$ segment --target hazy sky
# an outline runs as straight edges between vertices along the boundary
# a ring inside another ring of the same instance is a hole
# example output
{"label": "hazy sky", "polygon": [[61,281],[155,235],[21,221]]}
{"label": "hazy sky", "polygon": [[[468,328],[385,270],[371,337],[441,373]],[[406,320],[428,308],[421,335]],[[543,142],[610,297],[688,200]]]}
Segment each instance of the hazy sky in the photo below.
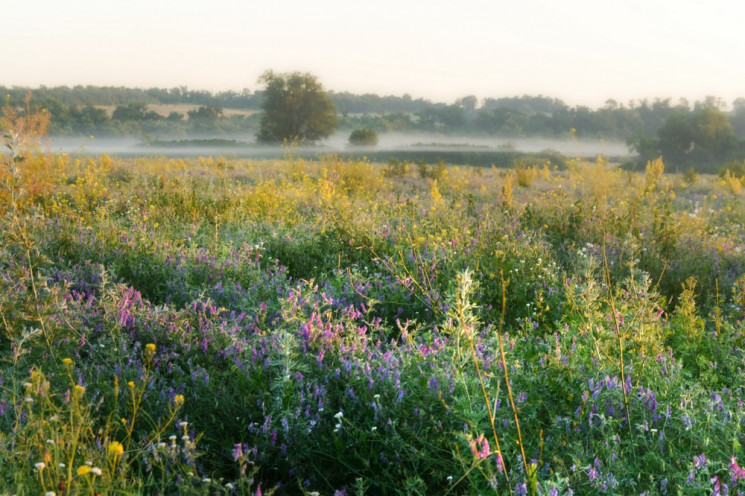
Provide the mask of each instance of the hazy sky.
{"label": "hazy sky", "polygon": [[2,0],[0,86],[109,85],[139,87],[186,87],[211,91],[257,89],[257,78],[264,70],[310,72],[318,76],[327,89],[357,93],[404,94],[447,102],[472,93],[479,98],[539,94],[561,98],[570,104],[600,106],[610,97],[622,102],[643,97],[684,97],[694,101],[713,94],[729,103],[736,97],[745,97],[745,2],[714,0],[434,0],[420,1],[398,0],[357,1],[353,0],[123,0]]}

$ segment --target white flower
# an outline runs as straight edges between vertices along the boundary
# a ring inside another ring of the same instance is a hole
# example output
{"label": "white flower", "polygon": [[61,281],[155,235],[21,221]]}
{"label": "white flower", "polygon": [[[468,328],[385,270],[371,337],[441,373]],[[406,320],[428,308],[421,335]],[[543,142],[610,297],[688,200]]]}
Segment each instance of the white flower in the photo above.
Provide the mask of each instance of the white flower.
{"label": "white flower", "polygon": [[46,442],[48,444],[53,444],[51,445],[55,444],[55,441],[52,439],[47,439]]}
{"label": "white flower", "polygon": [[335,417],[338,421],[339,420],[343,417],[343,413],[344,412],[340,411],[338,413],[334,415],[334,419]]}
{"label": "white flower", "polygon": [[372,432],[375,432],[377,430],[377,426],[373,426],[371,429]]}
{"label": "white flower", "polygon": [[91,461],[85,461],[85,465],[92,466],[93,464],[93,462]]}
{"label": "white flower", "polygon": [[63,463],[58,463],[58,467],[62,469],[63,469],[67,466]]}
{"label": "white flower", "polygon": [[91,472],[92,473],[95,475],[100,476],[102,475],[102,470],[98,467],[92,467]]}
{"label": "white flower", "polygon": [[205,483],[210,483],[211,481],[211,479],[206,477],[202,479],[202,482]]}
{"label": "white flower", "polygon": [[45,496],[56,496],[56,493],[53,491],[47,491],[45,494]]}
{"label": "white flower", "polygon": [[42,471],[45,467],[46,466],[44,462],[39,462],[34,464],[35,468],[39,471]]}
{"label": "white flower", "polygon": [[25,398],[25,402],[28,403],[33,403],[34,401],[34,399],[30,397],[26,397],[28,398]]}
{"label": "white flower", "polygon": [[229,490],[234,488],[234,485],[231,483],[229,482],[225,484],[226,489],[230,489]]}

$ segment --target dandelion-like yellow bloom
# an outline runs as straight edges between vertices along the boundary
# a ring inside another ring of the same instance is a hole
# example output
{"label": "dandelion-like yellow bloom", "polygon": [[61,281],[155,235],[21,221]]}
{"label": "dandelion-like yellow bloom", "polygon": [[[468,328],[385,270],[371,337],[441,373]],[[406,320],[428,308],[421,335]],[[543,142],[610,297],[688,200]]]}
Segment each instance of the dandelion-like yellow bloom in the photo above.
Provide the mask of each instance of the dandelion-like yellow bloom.
{"label": "dandelion-like yellow bloom", "polygon": [[85,387],[81,385],[76,385],[75,388],[75,393],[81,395],[85,392]]}
{"label": "dandelion-like yellow bloom", "polygon": [[62,361],[64,365],[69,367],[70,366],[73,364],[73,360],[69,358],[63,358]]}
{"label": "dandelion-like yellow bloom", "polygon": [[129,388],[134,389],[135,385],[136,384],[132,381],[128,381],[127,385],[128,385]]}
{"label": "dandelion-like yellow bloom", "polygon": [[83,465],[77,468],[77,475],[80,476],[84,476],[90,473],[91,471],[91,466],[87,465]]}
{"label": "dandelion-like yellow bloom", "polygon": [[179,394],[176,394],[174,398],[174,403],[178,405],[179,405],[183,404],[185,400],[183,395]]}
{"label": "dandelion-like yellow bloom", "polygon": [[118,456],[122,455],[124,451],[124,447],[123,446],[120,442],[116,441],[112,441],[109,445],[108,447],[108,451],[110,455]]}
{"label": "dandelion-like yellow bloom", "polygon": [[152,343],[148,343],[147,345],[146,343],[145,349],[147,353],[154,354],[156,351],[156,345]]}

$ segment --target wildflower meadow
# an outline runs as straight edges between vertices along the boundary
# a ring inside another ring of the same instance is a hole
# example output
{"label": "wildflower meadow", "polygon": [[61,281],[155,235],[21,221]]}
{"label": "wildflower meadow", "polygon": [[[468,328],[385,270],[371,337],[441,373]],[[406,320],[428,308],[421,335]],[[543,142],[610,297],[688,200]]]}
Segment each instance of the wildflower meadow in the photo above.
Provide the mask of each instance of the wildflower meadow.
{"label": "wildflower meadow", "polygon": [[0,170],[0,367],[0,494],[41,495],[202,494],[206,495],[525,494],[737,495],[745,493],[745,205],[740,177],[667,173],[662,160],[650,162],[645,173],[624,171],[603,159],[523,162],[510,169],[388,163],[324,156],[312,161],[288,154],[280,160],[138,158],[53,154],[9,132]]}

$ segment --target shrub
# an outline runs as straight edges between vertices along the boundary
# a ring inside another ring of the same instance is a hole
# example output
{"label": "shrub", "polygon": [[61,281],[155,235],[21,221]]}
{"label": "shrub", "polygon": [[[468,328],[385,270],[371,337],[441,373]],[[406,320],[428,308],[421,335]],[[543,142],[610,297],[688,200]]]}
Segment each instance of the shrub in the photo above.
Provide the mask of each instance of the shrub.
{"label": "shrub", "polygon": [[374,146],[378,144],[379,140],[377,133],[374,129],[366,127],[364,128],[360,128],[353,130],[349,137],[349,141],[350,145],[357,146]]}

